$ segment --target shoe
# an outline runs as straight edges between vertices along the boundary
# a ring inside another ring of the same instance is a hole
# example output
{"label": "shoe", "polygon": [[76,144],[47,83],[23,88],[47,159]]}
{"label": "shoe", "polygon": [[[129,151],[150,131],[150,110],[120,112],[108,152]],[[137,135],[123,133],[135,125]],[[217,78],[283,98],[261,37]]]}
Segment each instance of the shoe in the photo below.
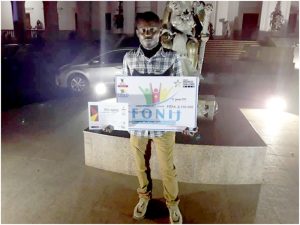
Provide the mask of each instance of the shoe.
{"label": "shoe", "polygon": [[175,206],[170,206],[168,207],[169,211],[169,216],[171,225],[172,224],[182,224],[183,220],[182,221],[182,216],[180,211],[178,205],[173,205]]}
{"label": "shoe", "polygon": [[150,200],[151,199],[140,198],[138,203],[135,207],[134,209],[133,218],[137,220],[140,220],[144,218],[147,210],[148,204]]}

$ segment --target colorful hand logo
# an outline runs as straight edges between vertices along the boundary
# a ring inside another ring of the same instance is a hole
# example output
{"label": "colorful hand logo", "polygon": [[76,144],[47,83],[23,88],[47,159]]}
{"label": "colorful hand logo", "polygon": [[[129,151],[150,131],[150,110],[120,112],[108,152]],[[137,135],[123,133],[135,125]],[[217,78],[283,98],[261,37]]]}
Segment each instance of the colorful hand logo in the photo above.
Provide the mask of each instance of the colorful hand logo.
{"label": "colorful hand logo", "polygon": [[144,95],[146,102],[147,105],[152,105],[150,104],[158,103],[167,99],[170,93],[173,88],[174,87],[168,88],[170,89],[165,88],[161,88],[161,82],[159,88],[160,89],[154,88],[153,90],[152,83],[149,83],[149,87],[151,88],[147,88],[143,89],[143,88],[139,86],[139,88],[142,92]]}

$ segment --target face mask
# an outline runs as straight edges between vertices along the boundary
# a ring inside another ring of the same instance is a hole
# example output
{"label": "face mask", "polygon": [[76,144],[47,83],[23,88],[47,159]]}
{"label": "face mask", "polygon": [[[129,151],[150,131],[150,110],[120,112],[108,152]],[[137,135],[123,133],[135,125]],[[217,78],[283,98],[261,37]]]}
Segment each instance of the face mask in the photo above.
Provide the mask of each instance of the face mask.
{"label": "face mask", "polygon": [[145,49],[150,50],[154,48],[158,45],[159,41],[159,34],[160,28],[151,24],[145,23],[142,22],[136,31],[138,37],[141,44]]}
{"label": "face mask", "polygon": [[154,48],[158,45],[159,41],[159,33],[156,34],[152,36],[150,37],[152,38],[142,36],[140,37],[139,38],[141,44],[145,49],[150,50]]}

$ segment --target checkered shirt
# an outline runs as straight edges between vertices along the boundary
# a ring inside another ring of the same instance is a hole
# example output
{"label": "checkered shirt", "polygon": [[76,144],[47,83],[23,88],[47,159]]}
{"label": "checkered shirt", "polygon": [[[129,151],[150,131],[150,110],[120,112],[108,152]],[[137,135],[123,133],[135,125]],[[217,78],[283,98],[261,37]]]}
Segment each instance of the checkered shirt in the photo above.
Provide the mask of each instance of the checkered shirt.
{"label": "checkered shirt", "polygon": [[[150,75],[158,75],[162,74],[168,70],[169,70],[171,76],[183,76],[182,64],[177,53],[171,50],[161,47],[155,55],[151,58],[147,58],[142,51],[141,46],[137,49],[133,50],[126,53],[123,60],[123,74],[126,76],[131,76],[134,70],[141,74]],[[133,130],[129,132],[132,135],[143,137],[151,138],[158,137],[162,136],[166,131],[159,131],[137,130]]]}

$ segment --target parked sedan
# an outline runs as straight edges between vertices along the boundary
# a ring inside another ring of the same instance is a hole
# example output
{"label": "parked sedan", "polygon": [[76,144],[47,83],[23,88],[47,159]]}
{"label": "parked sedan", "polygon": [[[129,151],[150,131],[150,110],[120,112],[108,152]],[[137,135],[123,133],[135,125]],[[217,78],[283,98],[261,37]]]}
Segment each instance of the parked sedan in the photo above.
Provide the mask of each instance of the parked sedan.
{"label": "parked sedan", "polygon": [[123,58],[126,52],[130,51],[133,48],[124,48],[122,49],[112,50],[93,58],[90,60],[82,64],[68,64],[63,66],[59,68],[59,73],[56,77],[56,82],[57,86],[61,87],[68,88],[74,93],[81,93],[85,91],[90,88],[96,88],[98,94],[104,94],[107,88],[114,85],[114,78],[118,75],[122,75],[122,66]]}

